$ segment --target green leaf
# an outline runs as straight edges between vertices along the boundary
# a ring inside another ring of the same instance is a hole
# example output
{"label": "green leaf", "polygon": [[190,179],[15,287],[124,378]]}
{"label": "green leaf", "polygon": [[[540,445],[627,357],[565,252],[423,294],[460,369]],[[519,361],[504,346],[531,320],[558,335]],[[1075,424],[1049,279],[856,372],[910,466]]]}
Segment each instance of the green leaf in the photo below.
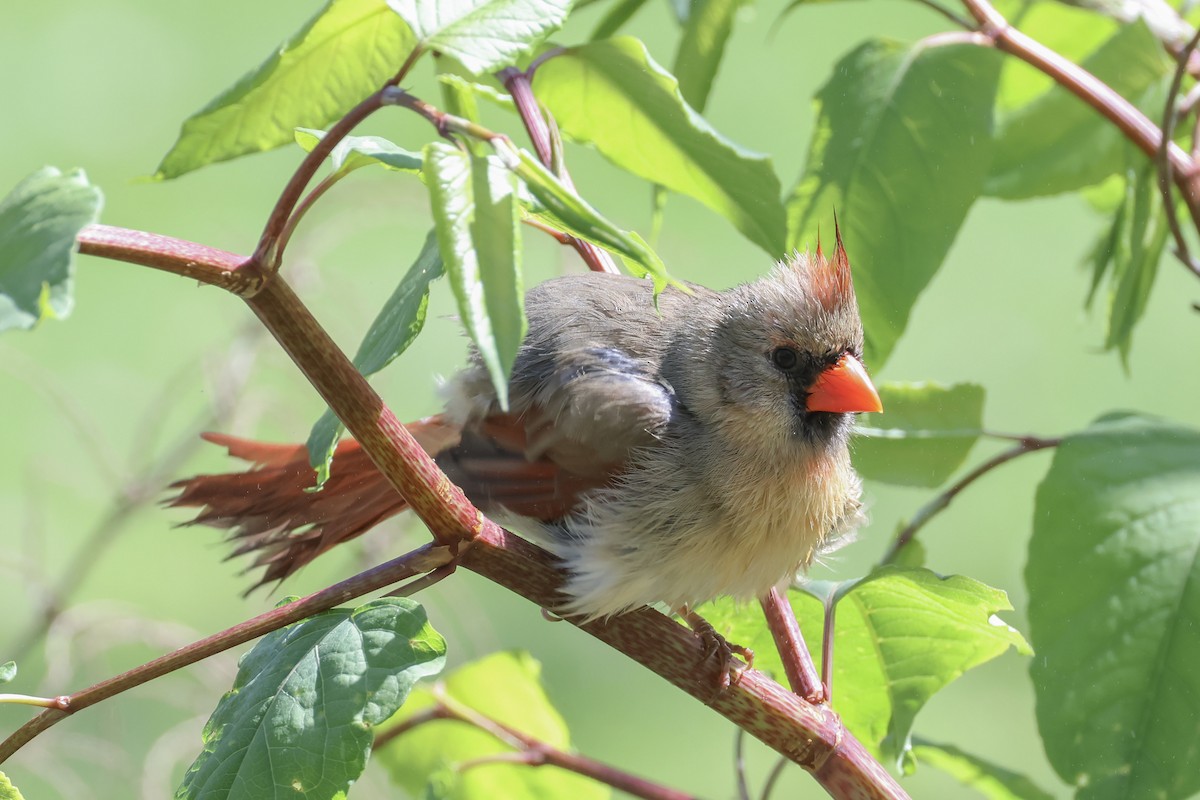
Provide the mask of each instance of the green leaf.
{"label": "green leaf", "polygon": [[1113,229],[1124,230],[1128,241],[1118,243],[1113,260],[1107,334],[1105,344],[1105,350],[1118,349],[1126,366],[1134,328],[1144,313],[1157,272],[1157,267],[1166,244],[1169,230],[1157,183],[1157,170],[1153,164],[1147,164],[1127,177],[1127,224]]}
{"label": "green leaf", "polygon": [[294,128],[320,128],[337,119],[379,87],[394,74],[416,44],[408,27],[379,0],[329,0],[323,9],[257,67],[183,123],[180,136],[158,166],[155,179],[172,179],[202,166],[277,147],[292,141]]}
{"label": "green leaf", "polygon": [[[435,234],[431,231],[416,259],[368,329],[354,357],[354,364],[364,376],[369,376],[382,369],[407,349],[421,332],[426,318],[431,283],[445,273]],[[311,464],[316,471],[316,488],[320,488],[329,478],[333,455],[344,427],[331,409],[327,409],[313,426],[306,444]]]}
{"label": "green leaf", "polygon": [[[486,100],[496,106],[510,111],[515,109],[515,104],[510,95],[491,86],[470,80],[453,73],[443,72],[438,75],[439,82],[451,86],[456,96],[466,92]],[[454,112],[458,116],[465,115]]]}
{"label": "green leaf", "polygon": [[[453,764],[509,752],[511,748],[478,728],[460,721],[441,720],[416,726],[376,753],[374,758],[387,769],[395,782],[413,796],[448,798],[454,800],[569,798],[576,800],[602,800],[611,794],[606,786],[556,768],[493,764],[457,772],[457,780],[450,778]],[[540,664],[524,652],[497,653],[461,667],[445,679],[444,694],[451,701],[529,735],[557,749],[570,750],[570,739],[566,724],[550,702],[540,683]],[[433,691],[420,686],[399,714],[386,724],[384,730],[432,707],[436,701]]]}
{"label": "green leaf", "polygon": [[938,270],[983,182],[992,149],[992,104],[1000,61],[997,53],[976,46],[909,46],[874,39],[844,57],[817,95],[819,114],[804,173],[788,202],[792,247],[813,247],[821,227],[830,232],[835,209],[854,269],[856,291],[866,330],[867,362],[876,370],[883,365],[905,328],[913,304]]}
{"label": "green leaf", "polygon": [[426,173],[439,245],[463,323],[491,377],[501,407],[506,409],[508,377],[526,330],[519,259],[518,209],[515,177],[497,156],[475,157],[441,142],[425,146]]}
{"label": "green leaf", "polygon": [[23,796],[19,790],[13,785],[8,777],[2,772],[0,772],[0,800],[24,800]]}
{"label": "green leaf", "polygon": [[18,670],[17,665],[15,661],[8,661],[0,665],[0,684],[4,684],[12,682],[16,677]]}
{"label": "green leaf", "polygon": [[564,24],[573,0],[439,0],[433,3],[422,0],[388,0],[387,5],[408,23],[423,49],[434,50],[453,57],[472,73],[481,74],[513,63]]}
{"label": "green leaf", "polygon": [[[904,753],[914,717],[931,696],[970,669],[1001,654],[1010,647],[1027,654],[1028,647],[1019,633],[994,616],[998,612],[1012,609],[1004,592],[962,576],[942,577],[926,569],[909,569],[891,566],[879,568],[863,579],[837,584],[809,584],[804,591],[792,590],[788,594],[811,652],[819,654],[823,626],[823,606],[816,594],[841,597],[836,610],[834,645],[834,708],[849,728],[871,751],[896,757]],[[722,598],[702,607],[699,612],[731,640],[756,651],[756,668],[783,675],[776,649],[758,610]]]}
{"label": "green leaf", "polygon": [[[336,145],[330,155],[331,166],[335,172],[346,174],[363,167],[380,165],[390,170],[417,174],[422,170],[421,154],[404,149],[384,138],[375,136],[348,136]],[[302,128],[297,128],[294,133],[295,140],[304,150],[310,152],[325,135],[324,131]]]}
{"label": "green leaf", "polygon": [[1188,798],[1200,790],[1200,774],[1193,756],[1200,748],[1195,698],[1200,697],[1200,510],[1200,431],[1157,419],[1112,415],[1063,440],[1037,493],[1025,578],[1029,592],[1030,635],[1038,654],[1031,667],[1039,729],[1051,764],[1065,781],[1079,787],[1078,798]]}
{"label": "green leaf", "polygon": [[863,414],[855,431],[858,435],[852,449],[854,465],[863,477],[890,483],[931,488],[939,486],[962,465],[980,434],[985,391],[979,384],[964,383],[947,386],[934,383],[884,383],[878,387],[885,414]]}
{"label": "green leaf", "polygon": [[691,107],[703,112],[738,10],[749,0],[696,0],[686,23],[676,56],[674,70],[682,96]]}
{"label": "green leaf", "polygon": [[616,35],[619,31],[645,4],[647,0],[618,0],[597,24],[588,38],[591,41],[606,39]]}
{"label": "green leaf", "polygon": [[342,797],[364,768],[373,742],[373,727],[386,720],[402,705],[418,678],[439,673],[444,664],[445,642],[429,625],[423,607],[409,598],[381,598],[357,608],[328,610],[265,636],[241,661],[233,689],[221,699],[204,729],[204,749],[186,773],[176,798],[255,800],[265,797],[301,796],[309,800]]}
{"label": "green leaf", "polygon": [[503,158],[523,181],[529,192],[543,208],[530,210],[529,215],[550,226],[603,247],[622,256],[637,265],[631,270],[634,274],[651,276],[659,290],[667,284],[681,285],[670,276],[661,260],[639,235],[619,228],[600,214],[574,191],[560,180],[526,150],[512,151],[504,150]]}
{"label": "green leaf", "polygon": [[989,800],[1053,800],[1054,796],[1034,784],[1029,778],[971,754],[951,745],[938,744],[918,738],[913,749],[913,754],[918,762],[939,769]]}
{"label": "green leaf", "polygon": [[777,259],[785,252],[785,215],[779,201],[780,185],[768,157],[744,150],[722,136],[685,102],[675,78],[653,61],[641,42],[629,36],[572,47],[542,64],[535,75],[534,88],[540,101],[550,110],[565,134],[577,141],[593,145],[610,161],[635,175],[691,197],[726,217],[742,234]]}
{"label": "green leaf", "polygon": [[73,285],[76,236],[84,227],[97,221],[103,204],[102,192],[90,183],[82,170],[74,170],[65,174],[53,167],[44,167],[20,182],[0,203],[0,332],[12,328],[31,329],[46,316],[61,319],[69,316],[74,306]]}
{"label": "green leaf", "polygon": [[[1061,87],[1054,86],[1036,98],[1000,118],[997,128],[995,155],[983,190],[988,194],[1008,200],[1062,193],[1098,183],[1122,169],[1125,163],[1125,139],[1118,129],[1077,97]],[[1122,28],[1082,62],[1083,67],[1154,117],[1161,116],[1167,78],[1173,63],[1144,23],[1138,22]]]}

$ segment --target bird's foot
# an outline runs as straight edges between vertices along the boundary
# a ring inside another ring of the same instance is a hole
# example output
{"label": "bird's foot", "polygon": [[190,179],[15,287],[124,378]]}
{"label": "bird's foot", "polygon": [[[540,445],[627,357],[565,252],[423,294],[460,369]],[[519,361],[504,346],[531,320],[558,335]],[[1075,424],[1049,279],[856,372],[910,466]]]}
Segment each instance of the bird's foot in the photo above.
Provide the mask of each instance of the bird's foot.
{"label": "bird's foot", "polygon": [[[723,636],[705,619],[689,609],[683,608],[680,614],[700,640],[703,647],[701,663],[706,663],[715,656],[720,669],[716,689],[716,695],[739,682],[744,669],[753,667],[754,652],[749,648],[730,642]],[[735,654],[741,657],[743,663],[734,658]]]}

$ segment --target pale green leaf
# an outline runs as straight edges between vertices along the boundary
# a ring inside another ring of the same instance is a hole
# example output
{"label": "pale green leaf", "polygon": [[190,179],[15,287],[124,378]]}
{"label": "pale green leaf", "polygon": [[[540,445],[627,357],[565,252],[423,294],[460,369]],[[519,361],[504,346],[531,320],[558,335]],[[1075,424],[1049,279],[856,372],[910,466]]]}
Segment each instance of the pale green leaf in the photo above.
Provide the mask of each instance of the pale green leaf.
{"label": "pale green leaf", "polygon": [[[420,172],[422,164],[421,155],[405,149],[381,137],[373,136],[348,136],[336,145],[330,154],[330,159],[333,170],[345,174],[365,166],[380,165],[389,170],[416,174]],[[325,135],[324,131],[302,128],[298,128],[294,133],[296,142],[306,151],[311,151]]]}
{"label": "pale green leaf", "polygon": [[690,106],[701,113],[704,109],[738,11],[749,0],[697,0],[689,14],[677,52],[674,70],[682,96]]}
{"label": "pale green leaf", "polygon": [[607,159],[635,175],[694,198],[728,219],[743,235],[778,259],[785,251],[785,216],[779,200],[780,185],[768,157],[742,149],[721,135],[684,101],[675,78],[653,61],[642,42],[627,36],[570,48],[540,66],[533,84],[539,100],[550,110],[565,134],[576,141],[594,145]]}
{"label": "pale green leaf", "polygon": [[18,671],[17,665],[15,661],[8,661],[0,665],[0,684],[8,683],[14,680]]}
{"label": "pale green leaf", "polygon": [[9,778],[2,772],[0,772],[0,800],[24,800],[23,796],[19,790],[14,786]]}
{"label": "pale green leaf", "polygon": [[507,380],[526,329],[519,263],[519,221],[514,176],[496,156],[475,157],[443,143],[432,143],[425,148],[426,179],[430,193],[439,247],[458,305],[460,317],[490,375],[501,407],[507,408]]}
{"label": "pale green leaf", "polygon": [[322,128],[337,119],[383,84],[399,67],[416,44],[407,26],[380,0],[329,0],[324,7],[264,62],[184,122],[178,139],[160,163],[154,178],[171,179],[203,166],[290,143],[295,128]]}
{"label": "pale green leaf", "polygon": [[[995,613],[1012,609],[1004,592],[962,576],[942,577],[928,570],[889,566],[878,569],[864,578],[839,584],[809,584],[804,591],[792,590],[788,594],[811,652],[819,656],[823,622],[823,604],[815,595],[839,597],[834,628],[833,707],[847,726],[871,751],[901,758],[905,752],[912,723],[918,711],[935,693],[973,667],[995,658],[1011,647],[1025,653],[1029,650],[1020,634],[997,618]],[[723,598],[702,607],[699,612],[732,641],[755,649],[757,667],[782,676],[782,669],[773,641],[758,609]]]}
{"label": "pale green leaf", "polygon": [[84,227],[97,221],[103,204],[102,191],[90,183],[82,170],[74,170],[65,174],[53,167],[44,167],[23,180],[0,201],[0,332],[12,328],[30,329],[46,317],[61,319],[70,315],[74,305],[73,288],[76,236]]}
{"label": "pale green leaf", "polygon": [[819,231],[832,232],[835,210],[854,272],[856,291],[865,326],[867,363],[876,370],[882,366],[906,327],[913,304],[939,269],[971,205],[979,194],[992,150],[992,105],[1000,61],[998,53],[972,45],[910,46],[875,39],[862,45],[841,60],[817,96],[819,114],[803,175],[788,203],[792,246],[801,249],[815,247]]}
{"label": "pale green leaf", "polygon": [[388,0],[387,5],[409,25],[423,49],[434,50],[453,57],[472,73],[480,74],[511,64],[564,24],[573,0],[436,0]]}
{"label": "pale green leaf", "polygon": [[260,800],[267,797],[303,797],[307,800],[341,799],[364,768],[374,739],[373,727],[396,713],[419,678],[438,673],[444,664],[445,642],[430,626],[420,605],[408,598],[382,598],[355,609],[331,609],[267,635],[241,659],[233,689],[220,700],[203,733],[204,749],[185,775],[175,797],[201,800]]}
{"label": "pale green leaf", "polygon": [[854,465],[863,477],[895,484],[932,488],[940,485],[961,466],[980,434],[985,391],[981,385],[966,383],[946,386],[934,383],[882,383],[878,387],[885,413],[862,415],[859,419],[852,451]]}
{"label": "pale green leaf", "polygon": [[1200,749],[1197,702],[1200,697],[1200,511],[1200,431],[1157,419],[1115,414],[1064,440],[1036,494],[1033,530],[1025,574],[1029,595],[1030,636],[1038,654],[1031,666],[1039,728],[1049,760],[1063,780],[1080,788],[1075,796],[1087,800],[1114,798],[1188,799],[1200,791],[1195,755]]}
{"label": "pale green leaf", "polygon": [[[374,756],[388,770],[394,781],[412,796],[440,797],[449,800],[536,800],[540,798],[570,798],[574,800],[603,800],[611,795],[607,786],[553,767],[536,767],[496,764],[455,772],[452,765],[512,751],[509,747],[489,734],[463,722],[443,720],[423,724],[401,735]],[[566,724],[550,702],[540,683],[540,664],[524,652],[496,653],[458,669],[445,679],[444,692],[450,700],[533,737],[557,749],[570,750],[570,740]],[[434,693],[423,687],[417,689],[403,708],[383,729],[399,723],[435,705]]]}

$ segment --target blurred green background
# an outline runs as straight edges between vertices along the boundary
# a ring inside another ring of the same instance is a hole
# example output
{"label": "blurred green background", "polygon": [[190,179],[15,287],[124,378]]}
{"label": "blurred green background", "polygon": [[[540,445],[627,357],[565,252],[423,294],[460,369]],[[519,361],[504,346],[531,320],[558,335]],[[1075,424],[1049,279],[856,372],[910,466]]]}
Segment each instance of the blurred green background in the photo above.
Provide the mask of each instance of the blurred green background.
{"label": "blurred green background", "polygon": [[[72,318],[0,339],[0,423],[7,456],[0,465],[0,661],[17,657],[21,671],[11,691],[52,695],[73,691],[270,607],[277,596],[240,597],[248,582],[211,529],[173,529],[187,515],[144,503],[120,526],[104,522],[164,456],[185,447],[186,461],[170,470],[175,477],[231,466],[213,446],[195,447],[193,433],[222,398],[235,400],[219,429],[276,440],[302,441],[322,405],[274,343],[257,336],[250,312],[222,292],[133,266],[80,258]],[[83,167],[107,195],[103,222],[164,233],[246,254],[300,153],[295,147],[203,170],[169,184],[141,183],[172,143],[182,120],[260,61],[319,7],[319,2],[193,3],[59,0],[44,4],[5,3],[0,11],[1,191],[40,166]],[[986,424],[997,431],[1054,435],[1077,429],[1108,409],[1135,409],[1197,424],[1200,356],[1190,343],[1200,322],[1191,307],[1200,286],[1166,258],[1125,373],[1115,355],[1100,353],[1104,320],[1081,309],[1088,278],[1079,265],[1104,222],[1075,197],[1017,204],[978,203],[890,361],[875,373],[882,380],[976,381],[987,388]],[[705,797],[734,797],[733,725],[568,625],[548,624],[531,604],[462,572],[420,597],[449,643],[452,666],[501,648],[526,648],[545,664],[544,679],[583,753]],[[913,39],[942,28],[941,19],[915,3],[879,2],[803,6],[778,23],[779,0],[743,9],[705,116],[741,145],[771,154],[786,188],[800,171],[812,123],[811,97],[841,53],[871,35]],[[235,657],[226,655],[122,696],[60,724],[3,767],[29,798],[145,798],[168,796],[199,747],[202,723],[232,679]],[[430,223],[424,189],[415,179],[363,170],[333,191],[299,229],[287,268],[335,339],[352,352],[380,302],[413,258]],[[1008,591],[1017,610],[1006,619],[1024,630],[1022,578],[1034,488],[1050,458],[1042,453],[1012,463],[973,488],[922,533],[932,569],[971,576]],[[936,697],[917,719],[917,731],[1026,772],[1057,795],[1066,796],[1041,753],[1025,659],[1011,653],[969,674]],[[766,270],[765,256],[698,203],[673,196],[657,248],[675,275],[719,287],[746,280]],[[465,351],[446,286],[438,285],[426,333],[375,384],[402,419],[437,411],[436,376],[452,373]],[[867,489],[873,521],[856,544],[831,556],[817,577],[852,577],[870,567],[895,531],[931,494],[871,484]],[[567,159],[582,194],[622,225],[649,231],[650,190],[589,152],[573,147]],[[285,594],[304,594],[422,540],[420,527],[404,518],[317,562],[283,587]],[[627,30],[643,38],[659,63],[672,64],[677,34],[667,3],[654,0]],[[526,231],[528,283],[580,266],[573,253]],[[428,127],[398,111],[379,115],[361,132],[387,135],[414,150],[431,137]],[[967,791],[927,768],[904,782],[915,798],[963,797]],[[22,647],[46,602],[64,589],[67,607],[42,645]],[[789,768],[775,797],[822,797],[812,780]],[[763,779],[775,756],[751,743],[748,762],[752,786]],[[585,38],[602,9],[577,12],[561,41]],[[370,768],[355,796],[395,796]],[[8,733],[30,716],[27,708],[2,706],[0,732]],[[495,111],[491,124],[519,134],[515,120]],[[432,97],[427,63],[413,85]],[[996,448],[984,442],[967,463],[976,463]],[[245,390],[229,394],[241,373]]]}

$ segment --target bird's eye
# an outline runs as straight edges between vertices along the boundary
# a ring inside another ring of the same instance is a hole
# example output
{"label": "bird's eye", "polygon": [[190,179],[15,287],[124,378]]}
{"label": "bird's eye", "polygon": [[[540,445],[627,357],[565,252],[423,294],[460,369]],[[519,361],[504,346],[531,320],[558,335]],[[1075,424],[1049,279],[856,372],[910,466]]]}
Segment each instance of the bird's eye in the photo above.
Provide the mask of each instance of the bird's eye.
{"label": "bird's eye", "polygon": [[775,349],[770,353],[770,357],[774,365],[778,368],[785,371],[791,370],[795,368],[800,360],[795,350],[789,347],[780,347]]}

